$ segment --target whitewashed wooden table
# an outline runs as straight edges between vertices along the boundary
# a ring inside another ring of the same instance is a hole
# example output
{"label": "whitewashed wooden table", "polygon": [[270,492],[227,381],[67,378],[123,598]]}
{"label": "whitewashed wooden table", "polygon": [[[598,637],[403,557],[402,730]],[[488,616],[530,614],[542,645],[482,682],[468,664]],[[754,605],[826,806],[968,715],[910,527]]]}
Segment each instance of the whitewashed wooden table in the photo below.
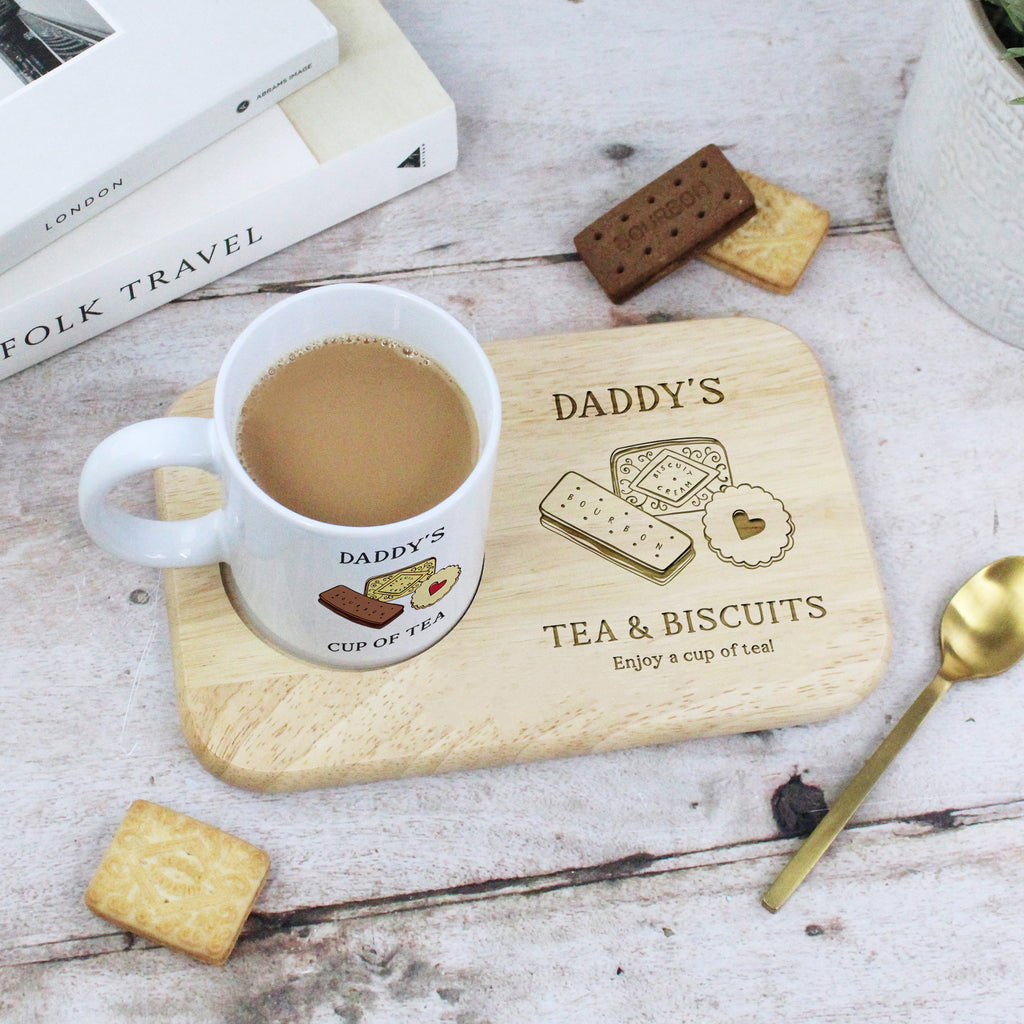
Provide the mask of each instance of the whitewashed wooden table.
{"label": "whitewashed wooden table", "polygon": [[[894,124],[934,5],[930,0],[835,5],[831,0],[622,4],[603,0],[533,0],[520,4],[389,0],[387,6],[455,99],[460,115],[461,161],[455,173],[0,383],[0,793],[0,1020],[16,1022],[504,1022],[1019,1021],[1024,1007],[1019,968],[1024,951],[1024,669],[952,690],[800,890],[777,916],[762,910],[758,897],[798,843],[781,837],[771,811],[772,792],[796,774],[831,800],[937,667],[936,627],[944,602],[963,580],[991,558],[1024,551],[1021,438],[1024,434],[1024,353],[971,327],[928,290],[905,259],[889,220],[883,184]],[[879,687],[852,711],[820,724],[578,758],[298,794],[261,796],[221,784],[194,760],[179,731],[160,573],[115,561],[86,540],[74,508],[78,471],[92,445],[122,424],[160,414],[185,388],[214,373],[235,333],[287,290],[344,279],[386,281],[430,298],[462,318],[482,340],[738,313],[778,321],[808,342],[826,370],[890,607],[894,653]],[[620,308],[610,305],[572,251],[572,235],[609,206],[710,140],[725,146],[734,163],[802,192],[831,211],[833,229],[795,293],[778,298],[694,262]],[[248,838],[271,852],[273,873],[229,965],[216,970],[117,931],[86,911],[81,895],[114,828],[134,797],[161,802]]]}

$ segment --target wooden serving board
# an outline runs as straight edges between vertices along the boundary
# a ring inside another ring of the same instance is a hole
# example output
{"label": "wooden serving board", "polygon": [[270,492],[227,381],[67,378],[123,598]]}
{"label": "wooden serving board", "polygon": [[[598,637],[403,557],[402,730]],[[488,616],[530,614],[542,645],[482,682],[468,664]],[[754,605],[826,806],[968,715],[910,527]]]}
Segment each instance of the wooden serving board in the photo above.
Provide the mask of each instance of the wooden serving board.
{"label": "wooden serving board", "polygon": [[[485,346],[501,384],[504,420],[485,572],[476,601],[456,630],[425,654],[395,667],[363,673],[327,670],[287,657],[255,636],[231,608],[217,566],[168,570],[166,584],[181,722],[194,753],[212,773],[231,784],[262,791],[296,790],[591,752],[807,722],[845,711],[868,693],[884,671],[891,640],[883,595],[823,375],[806,344],[778,325],[746,318],[727,318],[505,341]],[[157,473],[158,504],[165,519],[197,515],[219,504],[218,482],[195,469],[169,469]],[[170,414],[210,415],[212,381],[183,395]]]}

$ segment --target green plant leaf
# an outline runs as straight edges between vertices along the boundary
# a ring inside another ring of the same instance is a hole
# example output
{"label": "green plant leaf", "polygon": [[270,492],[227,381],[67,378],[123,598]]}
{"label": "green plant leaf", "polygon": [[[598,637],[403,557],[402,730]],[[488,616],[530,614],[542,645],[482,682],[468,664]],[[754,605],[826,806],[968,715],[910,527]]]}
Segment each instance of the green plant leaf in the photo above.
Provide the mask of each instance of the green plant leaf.
{"label": "green plant leaf", "polygon": [[1013,25],[1018,32],[1024,32],[1024,0],[988,0],[993,6],[997,6],[1003,9]]}
{"label": "green plant leaf", "polygon": [[1001,55],[1001,59],[1006,60],[1020,58],[1024,57],[1024,47],[1013,47],[1008,49]]}

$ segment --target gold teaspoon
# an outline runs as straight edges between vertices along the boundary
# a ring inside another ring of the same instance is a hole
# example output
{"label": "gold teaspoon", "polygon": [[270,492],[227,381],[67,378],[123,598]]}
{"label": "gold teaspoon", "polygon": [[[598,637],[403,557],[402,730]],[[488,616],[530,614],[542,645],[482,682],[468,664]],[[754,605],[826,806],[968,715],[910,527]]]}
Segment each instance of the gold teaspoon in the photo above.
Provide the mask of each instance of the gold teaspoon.
{"label": "gold teaspoon", "polygon": [[1006,671],[1024,655],[1024,557],[1014,556],[995,561],[970,578],[950,600],[940,622],[941,668],[858,772],[762,897],[762,906],[775,913],[793,893],[840,832],[881,775],[953,682],[990,677]]}

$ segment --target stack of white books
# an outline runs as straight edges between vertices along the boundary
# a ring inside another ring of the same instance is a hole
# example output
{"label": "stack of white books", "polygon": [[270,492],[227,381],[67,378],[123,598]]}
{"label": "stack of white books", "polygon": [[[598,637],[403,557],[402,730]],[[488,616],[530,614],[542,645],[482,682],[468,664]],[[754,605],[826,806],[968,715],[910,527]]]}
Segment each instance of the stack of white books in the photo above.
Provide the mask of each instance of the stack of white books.
{"label": "stack of white books", "polygon": [[[269,15],[272,9],[305,8],[308,28],[318,39],[255,81],[220,95],[220,126],[227,111],[239,121],[226,135],[211,113],[205,138],[196,126],[206,117],[195,105],[188,114],[192,127],[161,135],[199,143],[191,156],[157,140],[129,175],[130,153],[119,166],[110,160],[89,179],[59,192],[54,179],[34,194],[49,193],[49,202],[34,205],[56,237],[0,274],[0,378],[12,374],[453,169],[458,156],[454,103],[377,0],[280,0],[254,5],[245,0],[180,0],[174,5],[128,0],[106,0],[101,7],[109,30],[57,68],[18,86],[0,101],[0,126],[17,102],[91,61],[118,41],[123,12],[114,8],[168,7],[178,41],[184,38],[181,22],[198,38],[209,29],[214,9],[218,31],[227,30],[226,8],[246,8],[251,18],[270,19],[280,44],[284,27]],[[65,31],[82,33],[84,0],[34,0]],[[20,9],[21,27],[32,23],[21,6],[0,0],[0,65],[10,65],[3,22],[5,7]],[[46,133],[23,126],[18,137],[33,139]],[[7,241],[0,237],[0,266],[9,261]],[[192,50],[197,76],[203,56]],[[203,10],[189,24],[186,9]],[[130,91],[129,75],[116,88]],[[161,85],[173,98],[174,82]],[[66,9],[58,20],[51,8]],[[184,108],[170,104],[182,119]]]}
{"label": "stack of white books", "polygon": [[81,224],[153,178],[338,63],[336,27],[308,0],[272,0],[254,7],[250,0],[101,0],[102,8],[90,0],[0,0],[0,128],[5,144],[0,169],[0,270],[4,270]]}

